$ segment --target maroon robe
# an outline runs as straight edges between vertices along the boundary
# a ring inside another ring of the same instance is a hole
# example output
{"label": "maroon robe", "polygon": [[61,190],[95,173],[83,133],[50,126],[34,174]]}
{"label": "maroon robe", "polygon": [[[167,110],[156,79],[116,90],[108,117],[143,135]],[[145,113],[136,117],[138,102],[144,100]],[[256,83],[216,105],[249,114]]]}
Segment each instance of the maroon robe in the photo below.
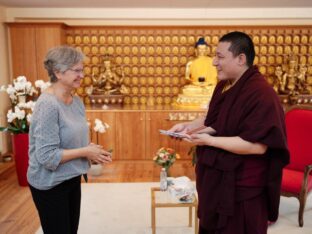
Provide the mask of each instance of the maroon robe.
{"label": "maroon robe", "polygon": [[[206,146],[197,146],[196,184],[199,198],[199,205],[198,216],[200,220],[200,225],[207,230],[218,231],[225,229],[238,212],[237,203],[253,199],[260,200],[256,197],[262,196],[264,201],[267,205],[267,217],[260,217],[265,220],[276,221],[278,214],[282,169],[289,161],[284,121],[284,113],[277,95],[258,70],[256,66],[248,69],[236,83],[233,87],[222,93],[227,81],[220,81],[216,86],[205,122],[205,126],[210,126],[216,130],[216,136],[238,136],[247,141],[263,143],[269,147],[265,155],[239,155],[217,148]],[[257,211],[252,208],[250,216]]]}

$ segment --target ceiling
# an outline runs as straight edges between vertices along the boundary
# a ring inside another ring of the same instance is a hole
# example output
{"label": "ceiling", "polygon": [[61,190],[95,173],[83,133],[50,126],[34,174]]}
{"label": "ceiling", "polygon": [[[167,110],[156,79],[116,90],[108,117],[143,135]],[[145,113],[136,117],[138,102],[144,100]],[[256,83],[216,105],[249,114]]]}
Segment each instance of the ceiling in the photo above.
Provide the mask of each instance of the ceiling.
{"label": "ceiling", "polygon": [[50,7],[57,8],[274,8],[278,7],[287,8],[299,8],[312,7],[312,0],[0,0],[0,6],[9,7],[13,7],[44,8]]}

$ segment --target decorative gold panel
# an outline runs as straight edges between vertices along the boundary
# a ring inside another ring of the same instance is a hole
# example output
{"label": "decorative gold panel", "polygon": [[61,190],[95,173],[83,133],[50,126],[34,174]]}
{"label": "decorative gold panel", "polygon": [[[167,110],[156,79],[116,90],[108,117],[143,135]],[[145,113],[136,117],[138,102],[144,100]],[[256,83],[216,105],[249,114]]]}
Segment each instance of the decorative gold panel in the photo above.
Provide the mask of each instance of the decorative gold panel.
{"label": "decorative gold panel", "polygon": [[220,37],[225,33],[236,30],[244,31],[251,36],[255,45],[256,55],[255,62],[259,67],[260,71],[266,75],[269,82],[274,82],[274,70],[277,66],[285,64],[285,59],[290,52],[298,56],[299,63],[308,65],[307,78],[308,82],[312,80],[312,37],[312,26],[215,26],[138,26],[76,26],[69,26],[66,30],[66,43],[80,49],[86,55],[85,64],[85,77],[82,82],[82,88],[76,92],[84,98],[85,103],[89,103],[85,87],[92,83],[91,75],[101,73],[102,57],[105,53],[110,53],[114,59],[114,62],[123,67],[125,74],[125,84],[129,87],[130,93],[125,97],[124,104],[145,104],[149,98],[157,104],[163,104],[172,102],[179,92],[181,87],[185,84],[184,76],[186,63],[194,57],[194,45],[198,38],[203,36],[209,45],[209,55],[213,57]]}

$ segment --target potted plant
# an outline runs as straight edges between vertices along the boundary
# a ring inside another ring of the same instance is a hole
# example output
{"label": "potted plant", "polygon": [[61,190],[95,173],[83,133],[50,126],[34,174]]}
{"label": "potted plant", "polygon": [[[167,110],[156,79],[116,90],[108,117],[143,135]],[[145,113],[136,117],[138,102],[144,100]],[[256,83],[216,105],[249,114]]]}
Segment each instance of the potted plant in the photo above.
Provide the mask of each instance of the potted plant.
{"label": "potted plant", "polygon": [[[35,103],[33,100],[39,92],[36,88],[32,86],[31,82],[27,81],[26,76],[20,76],[13,80],[13,84],[3,85],[0,87],[0,91],[8,93],[11,103],[11,109],[8,110],[7,115],[7,126],[3,127],[0,127],[0,131],[6,132],[10,132],[12,136],[13,153],[15,160],[15,164],[18,177],[19,184],[22,186],[28,186],[26,175],[28,166],[28,144],[29,140],[28,138],[29,126],[33,109],[34,109]],[[36,82],[36,87],[42,90],[49,86],[49,82],[45,82],[40,80]]]}
{"label": "potted plant", "polygon": [[[99,144],[99,134],[102,134],[106,132],[109,127],[110,126],[106,123],[98,119],[95,119],[93,129],[90,122],[88,122],[88,124],[90,131],[90,139],[91,143],[92,141],[93,130],[96,134],[96,138],[95,140],[96,144]],[[103,165],[102,164],[98,164],[91,161],[91,165],[89,171],[90,174],[94,176],[98,176],[102,174]],[[108,151],[112,152],[112,149]]]}

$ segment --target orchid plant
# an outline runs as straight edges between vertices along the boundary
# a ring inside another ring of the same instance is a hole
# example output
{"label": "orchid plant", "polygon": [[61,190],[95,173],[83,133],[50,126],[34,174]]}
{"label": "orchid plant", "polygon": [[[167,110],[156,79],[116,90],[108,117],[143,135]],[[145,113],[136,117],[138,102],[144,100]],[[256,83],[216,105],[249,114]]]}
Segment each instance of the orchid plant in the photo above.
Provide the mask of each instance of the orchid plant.
{"label": "orchid plant", "polygon": [[33,87],[32,83],[28,81],[25,76],[20,76],[13,80],[13,84],[3,85],[0,87],[0,91],[8,93],[11,103],[11,109],[8,110],[7,115],[7,119],[8,125],[5,127],[0,127],[0,131],[6,131],[10,132],[14,134],[25,133],[29,133],[29,125],[31,120],[31,116],[35,105],[35,103],[32,99],[50,85],[50,82],[45,82],[41,80],[37,80],[35,83],[35,87]]}
{"label": "orchid plant", "polygon": [[[91,122],[87,121],[88,126],[89,126],[90,136],[90,140],[92,143],[92,140],[93,130],[96,134],[96,144],[99,144],[99,134],[105,133],[110,126],[106,123],[101,121],[101,120],[96,118],[94,121],[94,124],[92,129]],[[114,150],[110,149],[109,152],[111,152]],[[91,162],[91,164],[94,164],[94,162]]]}
{"label": "orchid plant", "polygon": [[96,134],[96,144],[100,143],[99,142],[99,133],[105,133],[110,126],[106,123],[101,121],[101,120],[96,118],[94,121],[93,129],[90,122],[89,121],[87,122],[90,130],[91,141],[92,143],[92,134],[93,130]]}

